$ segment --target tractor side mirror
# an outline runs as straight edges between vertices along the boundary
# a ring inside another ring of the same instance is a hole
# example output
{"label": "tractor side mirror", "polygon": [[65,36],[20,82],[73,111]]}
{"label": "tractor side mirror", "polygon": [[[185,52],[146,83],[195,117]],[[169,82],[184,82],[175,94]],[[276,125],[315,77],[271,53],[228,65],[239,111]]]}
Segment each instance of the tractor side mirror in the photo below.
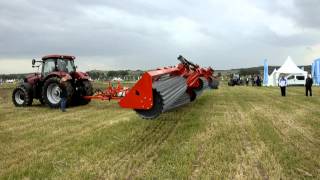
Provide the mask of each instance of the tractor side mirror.
{"label": "tractor side mirror", "polygon": [[34,66],[36,62],[36,60],[34,59],[32,59],[32,66]]}

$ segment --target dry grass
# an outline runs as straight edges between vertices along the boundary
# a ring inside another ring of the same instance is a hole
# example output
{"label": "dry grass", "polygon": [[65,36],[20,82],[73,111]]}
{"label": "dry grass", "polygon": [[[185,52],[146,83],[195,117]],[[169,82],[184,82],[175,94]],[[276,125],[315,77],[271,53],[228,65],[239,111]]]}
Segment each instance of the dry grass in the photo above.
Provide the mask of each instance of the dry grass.
{"label": "dry grass", "polygon": [[288,97],[282,98],[277,88],[227,87],[214,91],[208,91],[195,102],[163,115],[155,121],[147,121],[139,119],[133,111],[119,108],[116,102],[93,102],[86,106],[71,108],[65,113],[37,105],[27,108],[14,108],[11,102],[11,88],[0,88],[0,179],[20,179],[24,178],[39,179],[92,179],[143,178],[176,179],[186,178],[195,179],[320,179],[320,89],[314,88],[315,97],[309,98],[304,96],[303,87],[288,88]]}

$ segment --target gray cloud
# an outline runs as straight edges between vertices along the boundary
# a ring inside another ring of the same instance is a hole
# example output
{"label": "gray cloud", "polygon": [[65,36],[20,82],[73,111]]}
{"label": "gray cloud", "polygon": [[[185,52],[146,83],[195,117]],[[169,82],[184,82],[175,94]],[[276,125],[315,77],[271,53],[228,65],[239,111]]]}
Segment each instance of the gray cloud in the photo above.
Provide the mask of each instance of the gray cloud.
{"label": "gray cloud", "polygon": [[[288,54],[299,64],[310,63],[313,57],[320,52],[317,40],[320,38],[319,27],[319,16],[315,15],[320,3],[314,0],[300,1],[258,1],[254,3],[247,0],[238,0],[231,2],[208,0],[200,2],[189,0],[168,1],[130,0],[115,1],[109,0],[83,0],[57,1],[53,2],[41,0],[13,0],[0,2],[0,64],[11,59],[29,59],[43,55],[54,53],[73,54],[80,59],[80,65],[97,68],[136,69],[146,69],[176,64],[176,56],[181,53],[198,63],[220,69],[261,65],[264,58],[268,58],[271,64],[281,64]],[[308,52],[307,47],[314,50]]]}
{"label": "gray cloud", "polygon": [[301,25],[317,29],[320,28],[320,19],[319,12],[320,2],[317,0],[305,0],[303,1],[295,0],[295,4],[298,10],[295,17],[297,20]]}

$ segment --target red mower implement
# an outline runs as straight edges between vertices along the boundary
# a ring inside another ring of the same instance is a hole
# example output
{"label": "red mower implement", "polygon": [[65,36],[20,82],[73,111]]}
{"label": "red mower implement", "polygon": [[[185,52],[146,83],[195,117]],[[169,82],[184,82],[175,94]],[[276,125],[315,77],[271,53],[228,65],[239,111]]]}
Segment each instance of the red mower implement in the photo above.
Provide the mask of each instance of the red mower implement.
{"label": "red mower implement", "polygon": [[218,82],[213,75],[214,71],[211,67],[207,68],[203,68],[187,60],[183,57],[179,55],[178,59],[180,62],[177,66],[160,68],[152,71],[145,72],[142,77],[130,90],[123,88],[120,84],[116,87],[109,86],[104,92],[98,93],[92,96],[86,96],[85,99],[99,99],[103,100],[120,99],[119,103],[120,107],[134,109],[143,119],[152,119],[157,117],[162,113],[191,102],[201,95],[204,90],[210,88],[215,90],[218,86]]}
{"label": "red mower implement", "polygon": [[104,100],[119,100],[124,97],[127,93],[129,89],[130,88],[123,87],[119,81],[116,87],[113,86],[111,82],[110,81],[106,89],[107,90],[102,91],[100,90],[96,90],[96,92],[91,96],[85,96],[82,98],[89,100],[93,99]]}

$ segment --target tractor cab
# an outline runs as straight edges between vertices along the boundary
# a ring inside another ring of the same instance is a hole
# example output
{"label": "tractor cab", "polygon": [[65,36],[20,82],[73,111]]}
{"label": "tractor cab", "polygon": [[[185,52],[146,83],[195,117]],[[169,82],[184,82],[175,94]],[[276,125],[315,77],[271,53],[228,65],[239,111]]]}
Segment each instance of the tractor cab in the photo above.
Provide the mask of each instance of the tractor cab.
{"label": "tractor cab", "polygon": [[35,66],[36,62],[40,62],[42,67],[41,75],[44,77],[53,72],[64,72],[68,74],[72,74],[72,73],[76,72],[76,66],[74,65],[74,61],[75,57],[73,56],[55,55],[50,55],[42,58],[42,61],[38,61],[34,60],[32,62],[33,67],[38,67],[40,66]]}

